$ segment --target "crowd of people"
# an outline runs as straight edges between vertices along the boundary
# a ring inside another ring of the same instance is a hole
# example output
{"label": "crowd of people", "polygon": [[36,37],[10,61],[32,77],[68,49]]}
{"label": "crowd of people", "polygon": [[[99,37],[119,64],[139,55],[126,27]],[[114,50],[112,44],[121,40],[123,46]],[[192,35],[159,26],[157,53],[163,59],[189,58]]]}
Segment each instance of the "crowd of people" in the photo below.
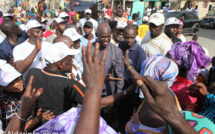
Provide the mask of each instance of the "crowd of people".
{"label": "crowd of people", "polygon": [[[133,13],[129,20],[130,11],[127,7],[125,15],[122,7],[118,6],[114,15],[109,4],[103,11],[102,22],[92,18],[93,11],[89,9],[84,10],[85,17],[80,19],[77,12],[71,7],[70,11],[61,10],[57,16],[54,9],[50,10],[51,21],[44,13],[47,4],[43,0],[38,2],[38,6],[30,11],[21,10],[18,17],[13,8],[6,12],[0,11],[0,87],[1,91],[0,102],[0,132],[10,133],[15,132],[56,133],[78,133],[82,134],[89,133],[124,133],[128,134],[139,133],[143,134],[174,133],[184,134],[207,133],[215,133],[215,75],[215,58],[211,59],[208,50],[200,45],[196,40],[187,41],[182,32],[184,23],[173,16],[166,20],[163,14],[158,10],[152,13],[148,7],[144,17],[140,17],[139,13]],[[172,10],[169,6],[164,10]],[[211,70],[206,69],[212,64]]]}

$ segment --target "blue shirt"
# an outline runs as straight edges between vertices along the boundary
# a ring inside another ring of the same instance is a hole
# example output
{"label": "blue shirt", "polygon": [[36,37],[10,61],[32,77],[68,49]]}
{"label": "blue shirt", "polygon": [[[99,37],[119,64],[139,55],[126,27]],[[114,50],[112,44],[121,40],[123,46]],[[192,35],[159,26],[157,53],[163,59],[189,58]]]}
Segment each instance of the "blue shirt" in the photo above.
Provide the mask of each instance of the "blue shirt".
{"label": "blue shirt", "polygon": [[137,21],[136,21],[138,26],[141,24],[140,19],[141,21],[141,16],[139,16]]}
{"label": "blue shirt", "polygon": [[22,35],[19,37],[18,38],[17,44],[11,44],[6,37],[5,39],[4,39],[2,43],[0,43],[0,59],[6,60],[9,64],[10,59],[12,58],[13,50],[15,46],[24,42],[25,42],[28,37],[27,33],[24,31],[22,31]]}
{"label": "blue shirt", "polygon": [[88,42],[88,40],[84,38],[79,39],[81,40],[80,44],[80,48],[77,49],[80,51],[77,55],[76,53],[74,60],[73,58],[74,64],[78,69],[81,73],[82,75],[83,73],[83,68],[82,55],[82,51],[81,53],[82,49],[82,46],[87,46]]}
{"label": "blue shirt", "polygon": [[[146,58],[146,55],[144,51],[140,45],[139,46],[137,42],[129,49],[129,59],[130,63],[137,72],[140,73],[142,65],[142,64]],[[125,69],[124,73],[125,79],[124,77],[125,82],[124,89],[125,89],[131,85],[133,84],[132,80],[126,68]],[[119,48],[123,51],[123,55],[124,57],[126,53],[126,49],[124,45],[124,42],[120,42],[119,44]]]}

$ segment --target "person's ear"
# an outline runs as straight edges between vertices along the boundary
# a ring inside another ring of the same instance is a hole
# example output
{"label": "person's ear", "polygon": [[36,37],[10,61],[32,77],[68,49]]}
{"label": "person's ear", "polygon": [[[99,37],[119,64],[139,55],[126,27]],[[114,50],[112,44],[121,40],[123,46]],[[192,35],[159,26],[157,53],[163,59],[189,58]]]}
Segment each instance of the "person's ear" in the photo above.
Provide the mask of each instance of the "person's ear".
{"label": "person's ear", "polygon": [[58,67],[59,70],[63,70],[63,62],[61,61],[57,63]]}
{"label": "person's ear", "polygon": [[30,32],[28,30],[27,33],[28,37],[30,37]]}

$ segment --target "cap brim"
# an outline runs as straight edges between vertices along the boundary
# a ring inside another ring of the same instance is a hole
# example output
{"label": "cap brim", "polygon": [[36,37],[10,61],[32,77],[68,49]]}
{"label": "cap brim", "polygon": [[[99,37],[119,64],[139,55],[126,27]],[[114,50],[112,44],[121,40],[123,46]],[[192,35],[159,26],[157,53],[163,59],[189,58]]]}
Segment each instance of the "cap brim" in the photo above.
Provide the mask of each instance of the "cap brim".
{"label": "cap brim", "polygon": [[75,55],[79,53],[81,51],[74,49],[70,49],[67,51],[67,55]]}
{"label": "cap brim", "polygon": [[91,14],[93,14],[89,12],[85,12],[84,14],[88,14],[86,13]]}
{"label": "cap brim", "polygon": [[40,25],[42,26],[32,27],[26,31],[26,32],[33,28],[42,28],[43,32],[44,31],[46,30],[46,26]]}
{"label": "cap brim", "polygon": [[152,23],[156,25],[156,26],[160,26],[161,24],[165,24],[155,20],[149,20],[148,24],[149,23]]}
{"label": "cap brim", "polygon": [[178,23],[173,23],[169,24],[164,25],[166,26],[173,25],[177,25],[182,26],[184,24]]}
{"label": "cap brim", "polygon": [[57,24],[67,23],[69,22],[65,20],[60,22]]}
{"label": "cap brim", "polygon": [[74,36],[72,40],[75,41],[76,41],[82,38],[82,36],[78,34],[77,36],[76,34],[75,38]]}
{"label": "cap brim", "polygon": [[13,81],[17,78],[21,76],[21,74],[16,71],[13,72],[9,74],[11,75],[9,75],[5,78],[4,79],[3,85],[1,86],[7,86]]}

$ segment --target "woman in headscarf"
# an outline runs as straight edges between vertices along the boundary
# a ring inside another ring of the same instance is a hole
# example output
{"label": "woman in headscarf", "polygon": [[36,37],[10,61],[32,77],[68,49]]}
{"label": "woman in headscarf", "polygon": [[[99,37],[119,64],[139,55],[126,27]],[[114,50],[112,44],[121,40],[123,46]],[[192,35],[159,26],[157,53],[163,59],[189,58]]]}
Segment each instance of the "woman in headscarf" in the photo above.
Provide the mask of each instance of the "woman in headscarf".
{"label": "woman in headscarf", "polygon": [[[143,101],[139,107],[137,113],[135,113],[131,119],[126,125],[126,133],[135,133],[139,132],[146,133],[162,133],[166,127],[168,125],[167,124],[160,116],[153,112],[149,105],[146,101]],[[146,76],[150,76],[154,79],[159,81],[163,81],[167,83],[168,87],[172,86],[178,73],[178,68],[175,62],[162,55],[158,54],[150,57],[144,61],[141,71],[141,75]],[[177,98],[175,98],[176,104],[178,108],[178,110],[181,110],[179,104],[177,100]],[[127,67],[129,71],[133,71],[135,69]],[[143,97],[142,92],[141,95],[142,99]]]}
{"label": "woman in headscarf", "polygon": [[[176,132],[178,130],[172,129],[178,126],[170,126],[166,121],[159,113],[155,113],[154,109],[152,109],[152,102],[148,103],[150,102],[152,98],[147,98],[150,96],[146,95],[147,99],[143,101],[138,110],[127,124],[125,129],[126,133],[130,133],[134,134],[135,133],[139,134],[154,133],[160,134],[163,133],[167,133],[172,134]],[[174,83],[175,79],[178,74],[178,68],[174,61],[169,59],[166,57],[162,55],[154,55],[145,60],[142,66],[141,75],[146,76],[150,76],[154,79],[160,81],[166,82],[168,86],[169,87]],[[195,132],[204,133],[214,133],[215,131],[214,129],[215,125],[209,120],[203,116],[187,111],[182,111],[181,114],[181,118],[184,118],[190,125],[197,131]],[[132,79],[136,81],[140,75],[136,72],[134,68],[129,64],[129,60],[128,55],[124,60],[125,66],[129,72]],[[169,106],[175,103],[175,108],[176,106],[179,111],[181,111],[177,98],[174,94],[170,88],[169,89],[170,91],[170,96],[171,94],[175,96],[175,102],[169,102]],[[153,91],[152,93],[149,91],[151,95],[156,98],[157,93],[153,95]],[[147,84],[148,88],[153,88],[153,86]],[[155,109],[155,106],[157,110],[161,108],[156,107],[156,103],[154,107]],[[161,85],[160,89],[161,91],[163,87]],[[174,122],[173,118],[171,122]],[[185,128],[184,127],[184,130],[188,128],[189,127]],[[166,97],[171,97],[167,95]],[[171,108],[170,113],[172,109]],[[177,115],[172,115],[175,116]]]}
{"label": "woman in headscarf", "polygon": [[35,18],[34,14],[32,12],[28,12],[27,14],[27,18],[30,20],[34,20]]}
{"label": "woman in headscarf", "polygon": [[199,111],[198,109],[198,105],[197,98],[189,96],[189,86],[195,83],[196,79],[199,74],[201,70],[201,67],[207,67],[211,64],[211,59],[204,53],[202,47],[195,41],[190,41],[184,43],[180,42],[173,44],[171,50],[167,53],[167,57],[174,60],[178,65],[179,69],[179,74],[176,79],[178,79],[176,81],[171,88],[174,92],[178,98],[183,111],[184,110],[195,111]]}

